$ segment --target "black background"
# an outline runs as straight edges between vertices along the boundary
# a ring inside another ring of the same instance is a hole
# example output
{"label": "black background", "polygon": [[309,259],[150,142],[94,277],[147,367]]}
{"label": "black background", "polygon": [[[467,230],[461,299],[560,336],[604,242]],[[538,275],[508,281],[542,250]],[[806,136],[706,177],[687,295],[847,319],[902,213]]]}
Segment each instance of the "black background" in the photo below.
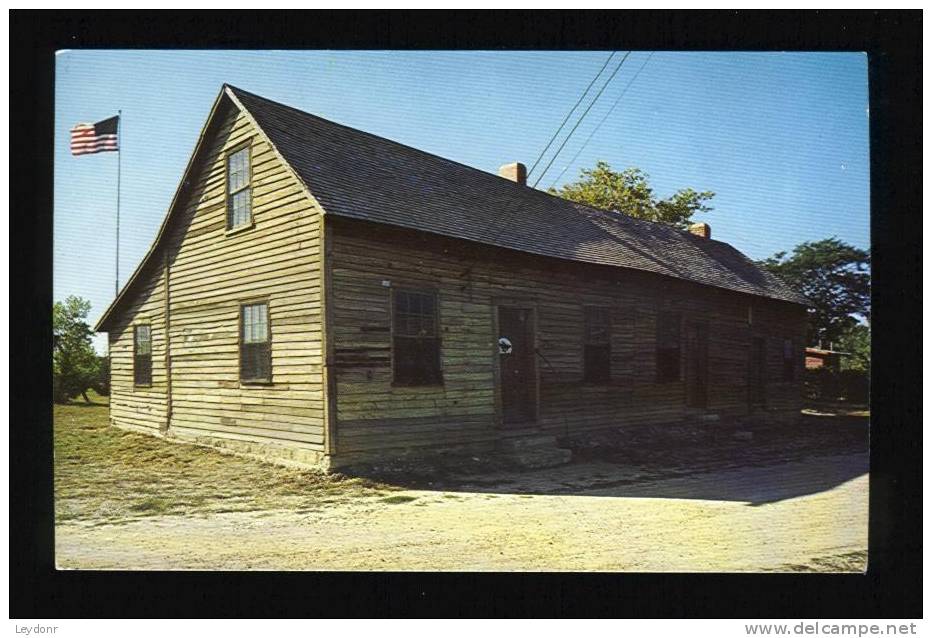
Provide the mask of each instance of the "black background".
{"label": "black background", "polygon": [[[899,12],[426,12],[36,12],[10,11],[11,250],[10,613],[13,618],[450,616],[763,617],[921,617],[921,19],[921,11]],[[873,335],[869,569],[866,575],[784,574],[678,574],[186,573],[55,571],[53,553],[51,378],[52,235],[54,50],[61,48],[300,48],[779,50],[865,51],[869,54]]]}

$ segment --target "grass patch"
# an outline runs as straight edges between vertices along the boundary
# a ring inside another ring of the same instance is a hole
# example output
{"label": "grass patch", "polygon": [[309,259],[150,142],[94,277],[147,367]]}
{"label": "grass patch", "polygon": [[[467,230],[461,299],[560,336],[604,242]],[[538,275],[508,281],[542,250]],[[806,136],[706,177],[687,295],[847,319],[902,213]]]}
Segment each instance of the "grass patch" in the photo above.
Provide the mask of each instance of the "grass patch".
{"label": "grass patch", "polygon": [[391,489],[369,480],[284,467],[220,453],[212,449],[163,440],[156,437],[121,430],[109,425],[108,398],[89,393],[93,403],[87,404],[81,400],[65,405],[54,405],[54,476],[56,519],[61,522],[68,521],[116,523],[152,515],[188,515],[273,509],[313,509],[356,497],[379,495],[378,489]]}
{"label": "grass patch", "polygon": [[136,512],[140,512],[157,514],[167,512],[170,508],[170,503],[165,499],[150,497],[148,497],[129,506],[129,509]]}
{"label": "grass patch", "polygon": [[390,504],[402,504],[411,502],[417,499],[417,497],[408,495],[393,495],[381,499],[382,502]]}
{"label": "grass patch", "polygon": [[786,565],[774,571],[803,572],[825,572],[840,573],[861,572],[866,568],[868,559],[867,550],[862,550],[830,556],[814,558],[809,563],[793,564]]}

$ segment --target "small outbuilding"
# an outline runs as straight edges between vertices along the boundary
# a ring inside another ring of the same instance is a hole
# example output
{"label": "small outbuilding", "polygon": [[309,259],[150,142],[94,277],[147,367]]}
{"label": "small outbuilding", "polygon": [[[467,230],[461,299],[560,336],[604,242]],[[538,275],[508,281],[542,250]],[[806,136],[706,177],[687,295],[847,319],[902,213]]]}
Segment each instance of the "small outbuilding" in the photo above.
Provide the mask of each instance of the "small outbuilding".
{"label": "small outbuilding", "polygon": [[227,85],[215,102],[152,247],[95,328],[110,334],[112,423],[120,427],[330,467],[437,449],[483,450],[510,442],[620,428],[629,430],[727,418],[775,418],[796,415],[800,408],[806,314],[803,298],[730,245],[713,239],[706,224],[687,231],[577,204],[526,186],[524,166],[514,162],[495,175],[303,112]]}
{"label": "small outbuilding", "polygon": [[819,347],[807,347],[805,350],[805,367],[808,369],[827,369],[836,372],[840,371],[842,357],[847,355],[848,353],[826,349]]}

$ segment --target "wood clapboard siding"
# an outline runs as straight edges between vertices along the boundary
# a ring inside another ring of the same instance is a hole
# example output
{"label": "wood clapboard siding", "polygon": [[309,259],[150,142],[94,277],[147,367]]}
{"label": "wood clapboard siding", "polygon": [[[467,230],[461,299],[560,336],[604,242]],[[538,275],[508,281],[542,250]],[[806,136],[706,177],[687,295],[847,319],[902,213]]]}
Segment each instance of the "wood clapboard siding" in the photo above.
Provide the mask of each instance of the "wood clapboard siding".
{"label": "wood clapboard siding", "polygon": [[[686,407],[686,382],[656,382],[656,320],[661,309],[682,312],[681,370],[685,370],[687,324],[695,320],[709,322],[709,411],[729,416],[748,413],[747,388],[748,351],[752,334],[766,333],[768,344],[768,408],[799,409],[800,383],[777,383],[782,373],[782,338],[797,339],[801,372],[805,312],[801,307],[693,284],[646,273],[580,265],[359,222],[329,219],[332,326],[328,329],[333,341],[336,385],[337,453],[375,451],[383,448],[455,444],[499,438],[497,399],[496,307],[503,302],[535,308],[540,396],[539,427],[563,435],[591,428],[676,421],[696,413]],[[427,387],[401,387],[392,385],[390,300],[392,288],[432,289],[438,292],[443,385]],[[583,341],[584,309],[587,304],[611,308],[611,383],[599,386],[583,382]],[[747,306],[755,304],[755,324],[749,327]]]}
{"label": "wood clapboard siding", "polygon": [[[112,421],[129,428],[157,433],[165,428],[167,415],[167,390],[165,356],[166,349],[164,315],[164,270],[159,269],[145,274],[144,280],[124,312],[111,329],[108,336],[111,376],[110,412]],[[152,383],[150,387],[138,387],[134,385],[134,325],[145,323],[151,325],[152,353]]]}
{"label": "wood clapboard siding", "polygon": [[[222,105],[212,129],[207,131],[200,157],[189,175],[190,187],[162,246],[169,254],[171,381],[171,432],[182,437],[267,443],[272,445],[324,450],[323,346],[321,325],[320,210],[247,117],[228,104]],[[272,384],[242,384],[239,380],[239,303],[255,300],[268,301],[271,336]],[[253,227],[226,231],[225,153],[246,143],[250,147]],[[144,311],[163,323],[153,326],[153,375],[151,427],[165,427],[165,395],[164,336],[163,292],[156,281],[149,296],[140,295],[141,304],[122,313],[129,319]],[[126,379],[132,380],[131,367],[127,374],[122,335],[117,343],[113,380],[121,389],[114,395],[121,398]],[[129,425],[128,408],[118,399],[113,410],[114,420]],[[131,363],[132,330],[128,342]],[[132,398],[137,406],[138,390]]]}

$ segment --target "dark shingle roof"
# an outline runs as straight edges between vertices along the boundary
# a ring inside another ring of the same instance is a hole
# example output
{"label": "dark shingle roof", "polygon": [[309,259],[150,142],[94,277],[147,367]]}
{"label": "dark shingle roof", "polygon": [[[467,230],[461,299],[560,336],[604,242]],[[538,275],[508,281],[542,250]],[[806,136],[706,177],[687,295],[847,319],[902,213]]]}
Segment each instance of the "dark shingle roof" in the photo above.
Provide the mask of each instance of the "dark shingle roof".
{"label": "dark shingle roof", "polygon": [[327,214],[409,228],[535,254],[596,264],[637,269],[740,292],[803,304],[806,300],[727,243],[702,238],[669,226],[576,204],[494,175],[358,130],[343,126],[233,87],[228,87],[321,204]]}

